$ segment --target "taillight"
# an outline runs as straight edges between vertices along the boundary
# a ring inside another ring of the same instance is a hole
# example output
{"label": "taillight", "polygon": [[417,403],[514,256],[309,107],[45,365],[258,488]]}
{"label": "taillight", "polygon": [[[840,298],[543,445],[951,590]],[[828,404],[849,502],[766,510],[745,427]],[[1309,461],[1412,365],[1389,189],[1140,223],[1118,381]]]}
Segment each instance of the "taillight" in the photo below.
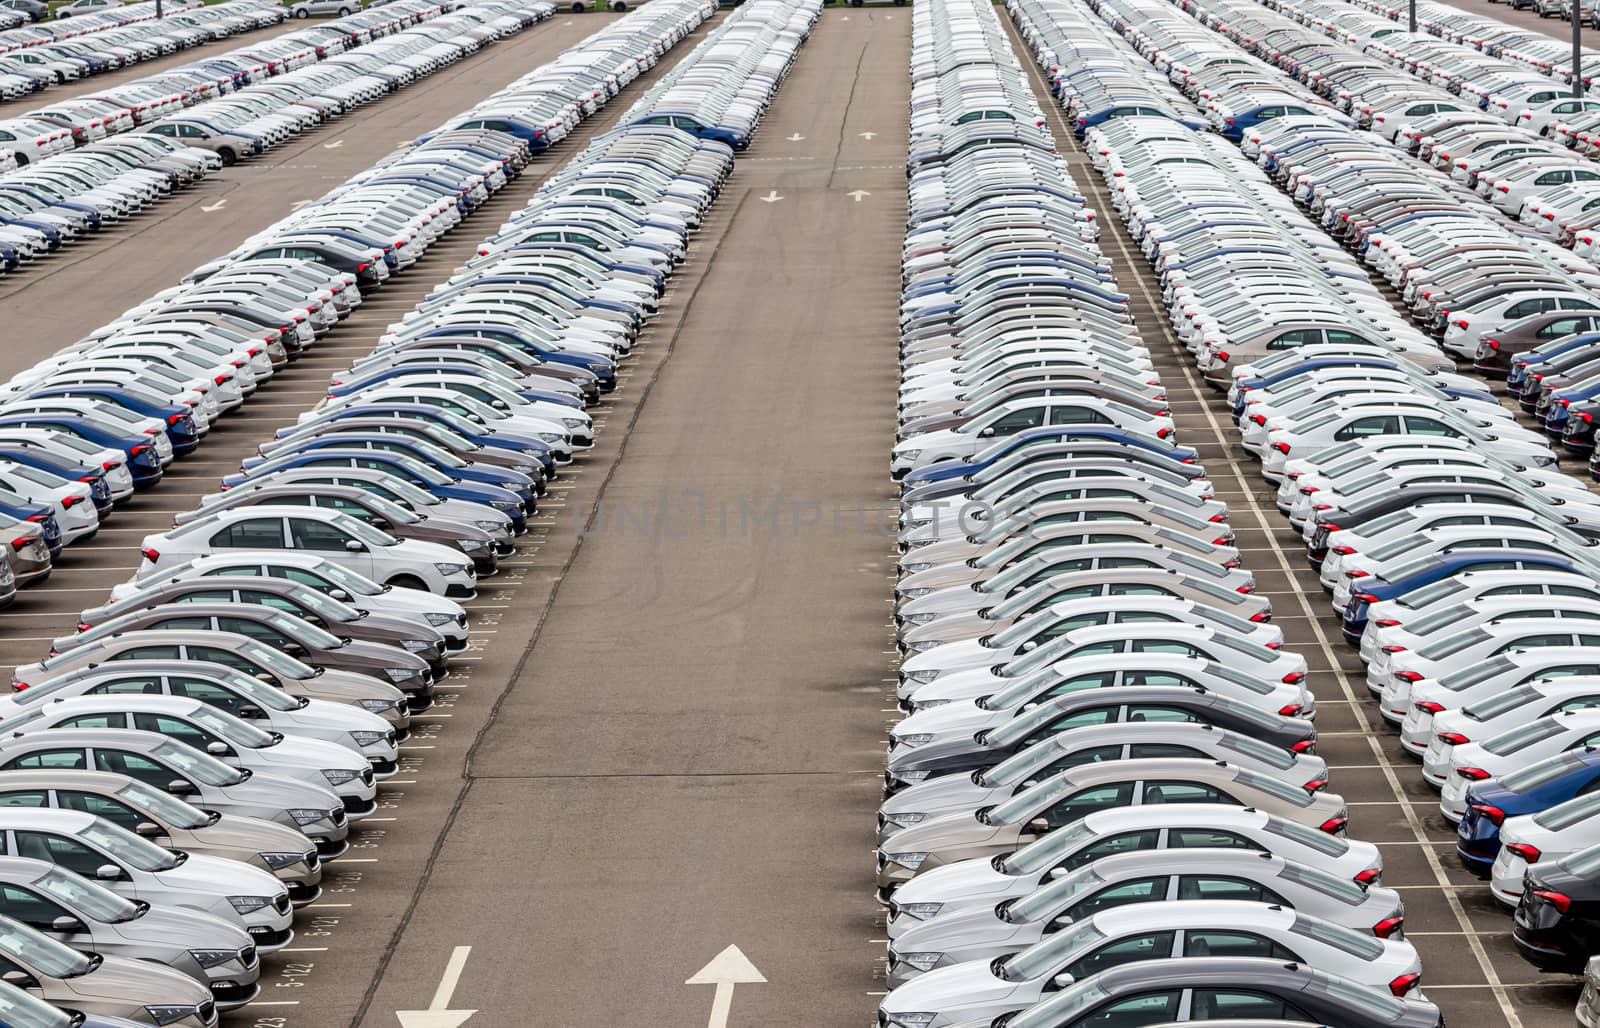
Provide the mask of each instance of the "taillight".
{"label": "taillight", "polygon": [[1561,893],[1545,890],[1535,890],[1532,895],[1551,904],[1560,914],[1566,914],[1569,910],[1571,903],[1571,898]]}
{"label": "taillight", "polygon": [[1403,926],[1404,915],[1384,919],[1373,926],[1373,932],[1377,937],[1387,939]]}
{"label": "taillight", "polygon": [[1399,645],[1388,645],[1381,648],[1382,653],[1392,654],[1406,651],[1407,647]]}
{"label": "taillight", "polygon": [[1390,988],[1393,995],[1397,997],[1403,997],[1413,989],[1421,979],[1421,972],[1405,974],[1397,977],[1390,982]]}
{"label": "taillight", "polygon": [[1271,620],[1271,612],[1267,611],[1262,611],[1250,616],[1249,621],[1256,623],[1265,623]]}
{"label": "taillight", "polygon": [[1394,619],[1376,619],[1373,623],[1377,626],[1386,628],[1399,626],[1402,622]]}
{"label": "taillight", "polygon": [[1302,682],[1306,676],[1304,672],[1291,672],[1282,677],[1283,684],[1298,684]]}
{"label": "taillight", "polygon": [[1537,863],[1541,859],[1542,851],[1534,846],[1522,843],[1505,844],[1505,849],[1514,855],[1519,857],[1529,864]]}
{"label": "taillight", "polygon": [[1353,598],[1359,602],[1370,604],[1378,602],[1379,598],[1375,594],[1365,593],[1354,594]]}
{"label": "taillight", "polygon": [[1325,778],[1309,781],[1304,784],[1304,788],[1309,792],[1314,793],[1323,790],[1329,783],[1329,778]]}
{"label": "taillight", "polygon": [[77,495],[72,495],[63,498],[61,502],[64,509],[70,509],[85,498]]}
{"label": "taillight", "polygon": [[1401,671],[1393,673],[1395,678],[1410,683],[1414,683],[1421,680],[1424,676],[1420,673],[1413,671]]}
{"label": "taillight", "polygon": [[1237,587],[1236,592],[1243,594],[1248,594],[1253,592],[1255,587],[1253,584],[1246,584]]}
{"label": "taillight", "polygon": [[1359,883],[1365,885],[1371,885],[1379,881],[1381,877],[1381,868],[1369,868],[1355,875],[1354,880]]}
{"label": "taillight", "polygon": [[1292,752],[1306,754],[1314,754],[1316,743],[1315,739],[1307,739],[1292,744],[1290,748]]}
{"label": "taillight", "polygon": [[1442,712],[1446,709],[1442,704],[1432,701],[1419,701],[1413,705],[1420,712],[1432,715],[1436,715]]}
{"label": "taillight", "polygon": [[152,548],[142,548],[140,552],[145,559],[154,563],[158,561],[160,556],[160,552]]}
{"label": "taillight", "polygon": [[1344,830],[1348,822],[1348,818],[1343,816],[1328,819],[1319,826],[1322,831],[1329,834],[1338,834]]}
{"label": "taillight", "polygon": [[[1490,773],[1479,767],[1462,767],[1456,769],[1456,774],[1469,781],[1482,781],[1491,777]],[[1492,810],[1502,818],[1504,814],[1496,808],[1482,807],[1473,807],[1487,815],[1487,811]],[[1491,818],[1497,824],[1501,823],[1497,818]]]}
{"label": "taillight", "polygon": [[1275,442],[1271,444],[1272,448],[1286,455],[1290,452],[1291,448],[1289,444],[1281,442]]}
{"label": "taillight", "polygon": [[[1354,555],[1357,551],[1352,547],[1342,545],[1336,546],[1330,548],[1330,552],[1343,556]],[[1302,490],[1303,493],[1308,490]]]}
{"label": "taillight", "polygon": [[21,551],[34,541],[33,537],[18,537],[13,540],[11,545],[15,551]]}

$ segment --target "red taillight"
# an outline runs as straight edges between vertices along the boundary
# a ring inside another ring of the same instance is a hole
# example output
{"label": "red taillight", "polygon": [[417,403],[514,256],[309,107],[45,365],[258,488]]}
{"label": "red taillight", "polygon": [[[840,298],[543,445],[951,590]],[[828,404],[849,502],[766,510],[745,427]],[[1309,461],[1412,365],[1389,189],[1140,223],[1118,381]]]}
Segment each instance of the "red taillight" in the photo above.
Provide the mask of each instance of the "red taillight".
{"label": "red taillight", "polygon": [[1441,713],[1446,709],[1442,704],[1431,701],[1420,701],[1414,704],[1415,709],[1426,714],[1435,715]]}
{"label": "red taillight", "polygon": [[187,414],[173,414],[168,417],[167,422],[169,426],[175,426],[188,416]]}
{"label": "red taillight", "polygon": [[1359,602],[1370,604],[1380,601],[1376,594],[1364,593],[1354,594],[1353,598]]}
{"label": "red taillight", "polygon": [[1535,890],[1532,895],[1549,903],[1561,914],[1565,914],[1570,910],[1571,898],[1563,894],[1546,890]]}
{"label": "red taillight", "polygon": [[144,548],[140,551],[145,559],[153,563],[158,561],[160,556],[159,551],[152,548]]}
{"label": "red taillight", "polygon": [[149,446],[140,444],[130,448],[129,453],[130,457],[135,457],[149,450]]}
{"label": "red taillight", "polygon": [[359,264],[356,270],[359,273],[367,271],[370,267],[370,262],[364,262]]}
{"label": "red taillight", "polygon": [[1309,739],[1307,740],[1302,740],[1291,745],[1290,750],[1296,753],[1311,754],[1315,752],[1316,743],[1315,739]]}
{"label": "red taillight", "polygon": [[1379,881],[1381,874],[1381,868],[1369,868],[1355,875],[1354,880],[1359,883],[1365,885],[1371,885]]}
{"label": "red taillight", "polygon": [[1275,442],[1271,444],[1272,448],[1286,455],[1290,452],[1291,448],[1289,444],[1281,442]]}
{"label": "red taillight", "polygon": [[1384,919],[1373,926],[1373,932],[1377,937],[1387,939],[1402,927],[1404,920],[1404,915]]}
{"label": "red taillight", "polygon": [[1212,523],[1222,523],[1228,521],[1228,514],[1225,512],[1213,516],[1208,520]]}
{"label": "red taillight", "polygon": [[1304,680],[1306,676],[1304,672],[1291,672],[1282,677],[1283,684],[1298,684]]}
{"label": "red taillight", "polygon": [[94,627],[90,624],[79,621],[77,628],[77,632],[86,632]]}
{"label": "red taillight", "polygon": [[14,550],[19,552],[35,540],[31,537],[20,537],[13,539],[11,544]]}
{"label": "red taillight", "polygon": [[[1476,767],[1462,767],[1456,769],[1456,774],[1469,781],[1482,781],[1491,777],[1490,773],[1483,769]],[[1503,813],[1496,808],[1488,807],[1473,807],[1488,816],[1488,811],[1493,810],[1497,816],[1490,818],[1497,824],[1501,823],[1499,819],[1504,817]]]}
{"label": "red taillight", "polygon": [[1415,987],[1421,978],[1421,972],[1405,974],[1397,977],[1390,982],[1390,988],[1393,995],[1397,997],[1404,997]]}
{"label": "red taillight", "polygon": [[[1330,547],[1330,552],[1343,556],[1353,555],[1357,552],[1353,547],[1341,546]],[[1308,490],[1301,489],[1302,492],[1307,492]]]}
{"label": "red taillight", "polygon": [[1504,846],[1507,851],[1519,857],[1529,864],[1537,863],[1541,859],[1542,851],[1534,846],[1521,843],[1511,843]]}
{"label": "red taillight", "polygon": [[111,461],[107,462],[103,462],[102,467],[104,471],[111,471],[121,467],[122,463],[119,461]]}
{"label": "red taillight", "polygon": [[1249,621],[1256,623],[1265,623],[1270,621],[1272,614],[1267,611],[1263,611],[1250,616]]}
{"label": "red taillight", "polygon": [[1338,834],[1344,830],[1348,822],[1348,818],[1341,816],[1328,819],[1319,826],[1322,831],[1329,834]]}
{"label": "red taillight", "polygon": [[1381,648],[1381,652],[1391,654],[1400,652],[1404,652],[1408,649],[1404,646],[1396,645],[1389,645]]}
{"label": "red taillight", "polygon": [[1421,680],[1424,676],[1420,673],[1412,671],[1400,671],[1394,673],[1394,677],[1402,681],[1410,683],[1414,683]]}
{"label": "red taillight", "polygon": [[1498,351],[1501,345],[1499,341],[1494,339],[1486,340],[1486,344],[1491,351]]}
{"label": "red taillight", "polygon": [[1304,788],[1309,792],[1313,793],[1323,790],[1329,783],[1329,778],[1323,778],[1306,782]]}
{"label": "red taillight", "polygon": [[1247,584],[1237,587],[1236,591],[1242,594],[1248,594],[1253,592],[1256,587],[1252,584]]}
{"label": "red taillight", "polygon": [[1380,627],[1396,627],[1398,626],[1403,622],[1393,619],[1376,619],[1373,623]]}
{"label": "red taillight", "polygon": [[1258,414],[1252,415],[1249,419],[1259,426],[1264,426],[1266,422],[1266,418],[1262,415]]}
{"label": "red taillight", "polygon": [[84,497],[76,495],[72,495],[63,498],[61,502],[64,509],[70,509],[78,503],[82,501]]}

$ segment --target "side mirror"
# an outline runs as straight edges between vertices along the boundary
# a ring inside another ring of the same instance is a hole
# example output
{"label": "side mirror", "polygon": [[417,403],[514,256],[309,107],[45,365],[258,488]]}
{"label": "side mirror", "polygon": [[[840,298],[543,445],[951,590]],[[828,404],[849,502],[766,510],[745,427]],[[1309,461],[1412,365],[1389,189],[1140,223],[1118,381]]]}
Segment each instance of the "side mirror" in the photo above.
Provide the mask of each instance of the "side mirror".
{"label": "side mirror", "polygon": [[490,402],[492,407],[502,410],[508,409],[508,405],[505,401],[497,399],[492,399]]}
{"label": "side mirror", "polygon": [[186,795],[191,794],[195,791],[194,787],[190,782],[180,779],[174,779],[167,785],[167,791],[174,795]]}
{"label": "side mirror", "polygon": [[1065,972],[1055,976],[1052,980],[1052,984],[1058,989],[1065,989],[1075,983],[1075,979],[1073,975]]}
{"label": "side mirror", "polygon": [[1053,829],[1047,819],[1043,817],[1037,817],[1028,822],[1028,830],[1034,834],[1041,835],[1049,833]]}
{"label": "side mirror", "polygon": [[281,648],[282,652],[288,655],[298,658],[303,657],[307,655],[307,651],[304,646],[296,642],[289,641],[284,643]]}
{"label": "side mirror", "polygon": [[0,979],[14,987],[26,989],[31,988],[38,988],[38,981],[26,972],[19,969],[5,972]]}
{"label": "side mirror", "polygon": [[220,757],[231,755],[231,749],[226,743],[219,741],[214,741],[206,745],[206,752],[211,755]]}
{"label": "side mirror", "polygon": [[345,542],[344,547],[347,552],[356,553],[365,552],[365,546],[358,540],[350,539]]}
{"label": "side mirror", "polygon": [[255,679],[264,683],[275,686],[278,684],[277,679],[270,672],[262,671],[255,674]]}
{"label": "side mirror", "polygon": [[84,931],[85,927],[81,921],[74,917],[64,915],[56,917],[51,923],[50,930],[60,933],[75,933]]}
{"label": "side mirror", "polygon": [[162,834],[160,826],[153,822],[147,821],[141,821],[135,828],[136,834],[149,838],[158,836]]}
{"label": "side mirror", "polygon": [[253,706],[245,706],[236,711],[236,716],[242,719],[249,720],[261,720],[266,719],[266,712],[259,707]]}
{"label": "side mirror", "polygon": [[95,878],[102,880],[118,880],[122,875],[121,869],[117,865],[108,863],[100,866],[96,869]]}
{"label": "side mirror", "polygon": [[979,431],[978,435],[981,438],[987,438],[995,436],[995,431],[993,427],[987,427]]}
{"label": "side mirror", "polygon": [[328,595],[333,599],[343,602],[347,602],[351,599],[350,595],[344,590],[336,588],[330,591]]}
{"label": "side mirror", "polygon": [[1063,866],[1052,868],[1049,874],[1049,879],[1056,880],[1065,877],[1071,873],[1070,869]]}
{"label": "side mirror", "polygon": [[1031,651],[1037,648],[1039,644],[1036,640],[1026,640],[1019,648],[1019,652],[1026,653]]}

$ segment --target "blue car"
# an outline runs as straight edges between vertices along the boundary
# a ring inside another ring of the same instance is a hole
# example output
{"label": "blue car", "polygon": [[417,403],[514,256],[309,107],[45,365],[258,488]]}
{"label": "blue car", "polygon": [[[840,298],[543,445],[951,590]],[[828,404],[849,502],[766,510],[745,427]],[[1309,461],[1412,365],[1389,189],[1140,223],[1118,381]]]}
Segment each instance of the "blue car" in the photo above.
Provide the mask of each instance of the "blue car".
{"label": "blue car", "polygon": [[29,399],[54,397],[83,398],[110,402],[143,416],[160,418],[167,424],[166,434],[172,443],[175,455],[191,452],[198,446],[199,436],[191,411],[185,406],[169,403],[136,389],[99,385],[75,385],[41,389],[29,394]]}
{"label": "blue car", "polygon": [[562,350],[537,340],[511,327],[489,323],[478,324],[446,325],[429,331],[416,338],[455,338],[466,337],[490,339],[518,349],[548,363],[580,368],[595,375],[600,392],[610,392],[616,388],[616,363],[607,357]]}
{"label": "blue car", "polygon": [[43,538],[53,559],[59,555],[63,547],[61,531],[55,518],[53,505],[34,502],[4,488],[0,488],[0,513],[16,519],[39,524],[43,530]]}
{"label": "blue car", "polygon": [[1552,756],[1497,778],[1473,783],[1465,794],[1465,811],[1457,829],[1457,853],[1463,866],[1477,877],[1487,879],[1500,848],[1500,829],[1506,818],[1537,813],[1573,798],[1600,784],[1600,747],[1587,746]]}
{"label": "blue car", "polygon": [[1002,439],[967,460],[949,460],[918,469],[904,476],[903,481],[906,485],[937,481],[973,474],[1016,451],[1031,444],[1041,442],[1104,441],[1119,443],[1177,463],[1193,464],[1198,462],[1198,451],[1122,429],[1083,425],[1061,425],[1030,429]]}
{"label": "blue car", "polygon": [[430,465],[397,453],[363,449],[333,449],[297,450],[274,458],[252,468],[225,476],[221,483],[224,491],[250,481],[262,479],[281,468],[304,467],[354,467],[381,471],[424,489],[443,499],[458,499],[482,504],[500,511],[510,517],[518,534],[526,528],[526,511],[532,509],[519,494],[499,487],[462,481],[445,474]]}
{"label": "blue car", "polygon": [[33,449],[0,445],[0,460],[46,472],[65,479],[74,480],[90,485],[92,500],[102,521],[112,508],[113,502],[104,469],[73,463],[57,456],[48,456]]}
{"label": "blue car", "polygon": [[96,445],[122,450],[136,489],[148,488],[159,482],[162,476],[162,467],[155,447],[144,437],[124,436],[104,431],[90,424],[66,415],[40,414],[0,417],[0,426],[7,427],[42,428],[78,437]]}
{"label": "blue car", "polygon": [[630,122],[628,127],[647,126],[670,126],[699,138],[725,143],[736,151],[744,151],[749,143],[748,136],[723,126],[705,124],[698,116],[685,112],[656,112]]}
{"label": "blue car", "polygon": [[1363,591],[1352,594],[1343,615],[1342,632],[1347,642],[1358,644],[1366,626],[1368,609],[1373,603],[1398,597],[1442,579],[1472,571],[1544,568],[1591,576],[1595,573],[1589,566],[1550,553],[1531,550],[1498,550],[1481,549],[1444,553],[1426,558],[1414,565],[1407,565],[1395,571],[1400,577],[1391,580],[1382,575],[1363,580]]}
{"label": "blue car", "polygon": [[1600,332],[1590,332],[1564,337],[1511,357],[1507,377],[1507,391],[1514,397],[1520,397],[1531,375],[1539,370],[1534,367],[1578,351],[1600,350]]}
{"label": "blue car", "polygon": [[[392,452],[429,465],[460,481],[498,487],[520,496],[526,502],[532,501],[537,484],[535,479],[514,470],[487,465],[478,466],[462,460],[444,449],[405,435],[371,432],[353,432],[305,439],[280,453],[299,453],[311,450],[332,448]],[[241,468],[249,472],[267,461],[265,457],[248,457],[241,462]]]}

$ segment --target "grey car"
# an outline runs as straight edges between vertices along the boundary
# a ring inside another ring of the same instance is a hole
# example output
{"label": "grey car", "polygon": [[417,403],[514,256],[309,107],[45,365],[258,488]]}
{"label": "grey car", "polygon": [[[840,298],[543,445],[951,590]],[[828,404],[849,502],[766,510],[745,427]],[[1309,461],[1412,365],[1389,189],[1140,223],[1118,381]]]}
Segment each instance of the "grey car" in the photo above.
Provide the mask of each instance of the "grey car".
{"label": "grey car", "polygon": [[1147,850],[1109,855],[1052,880],[1031,894],[1010,901],[957,908],[914,924],[889,943],[888,981],[891,988],[932,969],[972,960],[987,960],[1013,953],[1102,909],[1134,903],[1200,899],[1247,900],[1278,904],[1381,938],[1402,938],[1405,909],[1398,891],[1364,886],[1321,869],[1265,852],[1236,849],[1184,849],[1180,860],[1167,850]]}
{"label": "grey car", "polygon": [[[218,1021],[217,1007],[208,987],[181,972],[143,961],[87,953],[53,940],[11,918],[0,916],[0,965],[8,982],[38,995],[45,1000],[87,1014],[129,1018],[145,1025],[158,1023],[179,1028],[214,1028]],[[158,1022],[156,1011],[163,1011]]]}
{"label": "grey car", "polygon": [[1008,853],[1097,811],[1130,806],[1172,803],[1213,803],[1245,805],[1332,834],[1342,833],[1349,814],[1342,796],[1312,791],[1221,762],[1188,758],[1143,758],[1083,766],[1061,772],[993,806],[945,813],[898,832],[878,850],[877,887],[889,890],[931,869],[971,858]]}
{"label": "grey car", "polygon": [[209,988],[219,1010],[233,1010],[259,996],[260,961],[254,941],[240,926],[199,911],[175,907],[157,907],[117,895],[102,886],[58,865],[22,857],[0,857],[0,913],[70,947],[94,954],[146,961],[180,971]]}
{"label": "grey car", "polygon": [[[320,899],[323,856],[301,830],[256,817],[202,810],[168,792],[127,775],[103,771],[63,769],[10,769],[0,776],[0,805],[78,810],[91,813],[168,849],[233,859],[269,871],[283,883],[296,907]],[[343,855],[345,844],[325,859]]]}
{"label": "grey car", "polygon": [[1224,761],[1304,788],[1309,794],[1326,788],[1329,768],[1319,756],[1296,753],[1237,732],[1202,723],[1146,721],[1089,725],[1060,732],[1026,748],[995,766],[968,774],[948,774],[932,778],[893,794],[881,805],[878,817],[878,840],[881,845],[902,829],[955,810],[972,809],[1000,803],[1053,775],[1075,767],[1112,761],[1161,757]]}
{"label": "grey car", "polygon": [[13,670],[13,690],[25,691],[63,675],[87,671],[112,661],[152,660],[205,662],[237,670],[291,695],[355,704],[380,716],[399,730],[410,723],[408,698],[396,687],[363,674],[312,667],[250,637],[235,633],[197,630],[162,629],[127,633],[79,646],[61,655]]}
{"label": "grey car", "polygon": [[274,775],[246,773],[165,735],[131,729],[73,729],[12,733],[0,738],[0,770],[33,769],[46,765],[60,769],[101,770],[125,774],[155,788],[192,800],[201,809],[259,818],[297,829],[310,838],[324,858],[344,851],[349,824],[343,802],[331,788]]}

